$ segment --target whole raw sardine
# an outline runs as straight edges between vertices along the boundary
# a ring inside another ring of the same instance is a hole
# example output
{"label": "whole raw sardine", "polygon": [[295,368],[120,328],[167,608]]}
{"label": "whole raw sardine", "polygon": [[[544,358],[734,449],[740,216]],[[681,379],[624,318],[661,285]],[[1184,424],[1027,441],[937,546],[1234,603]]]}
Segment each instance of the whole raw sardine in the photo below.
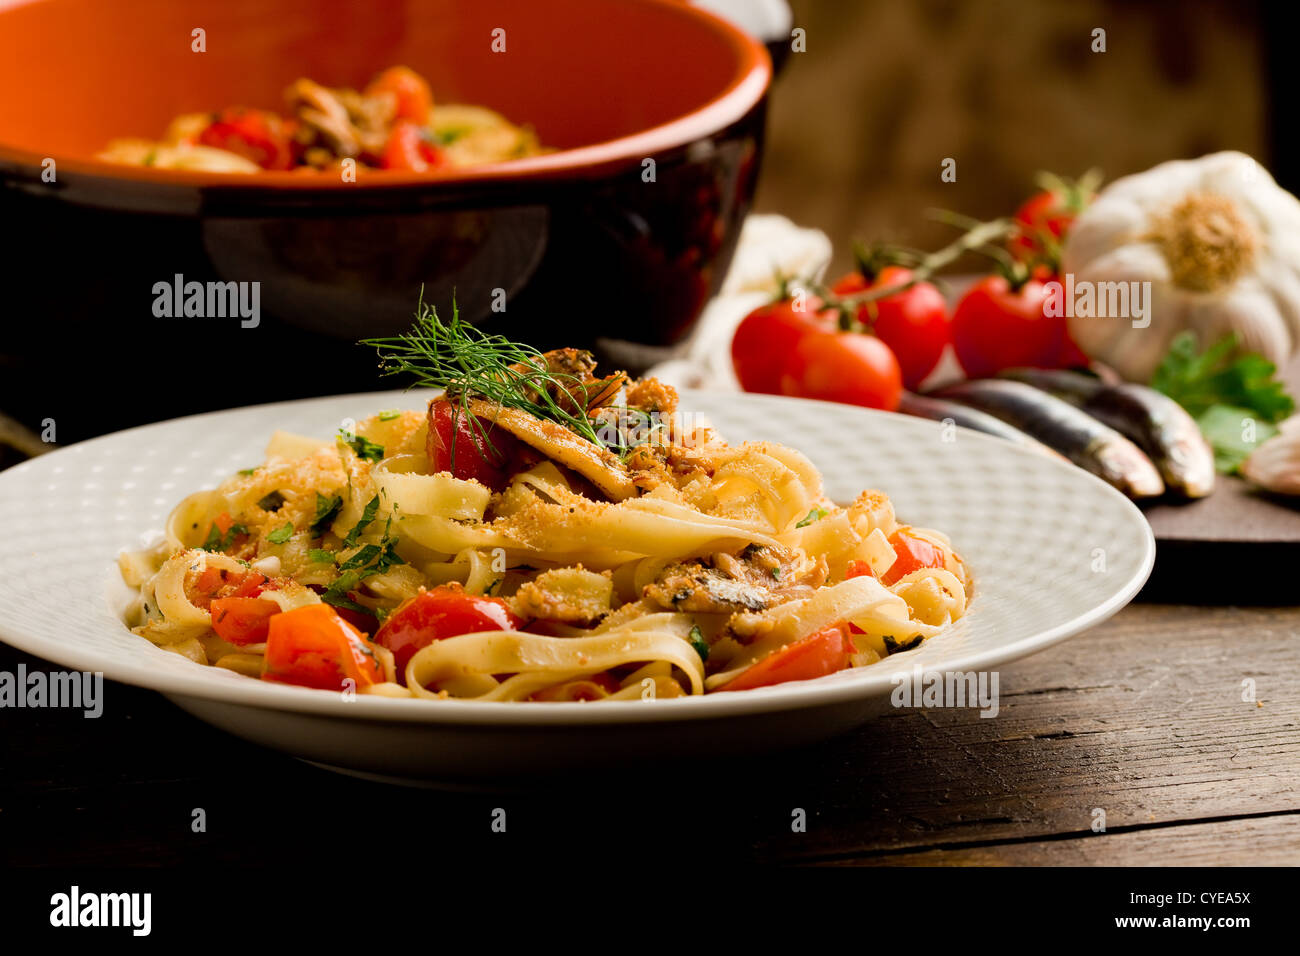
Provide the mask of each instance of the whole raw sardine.
{"label": "whole raw sardine", "polygon": [[1160,471],[1167,488],[1183,497],[1200,498],[1212,493],[1216,474],[1212,450],[1191,415],[1171,398],[1149,387],[1132,383],[1109,384],[1091,376],[1069,371],[1022,368],[1003,371],[999,376],[1030,385],[1072,404],[1123,434],[1144,450]]}
{"label": "whole raw sardine", "polygon": [[1155,497],[1164,493],[1164,483],[1157,468],[1138,446],[1114,429],[1070,404],[1022,382],[996,379],[984,379],[961,382],[936,390],[932,395],[967,405],[1000,419],[1059,452],[1071,461],[1135,499]]}

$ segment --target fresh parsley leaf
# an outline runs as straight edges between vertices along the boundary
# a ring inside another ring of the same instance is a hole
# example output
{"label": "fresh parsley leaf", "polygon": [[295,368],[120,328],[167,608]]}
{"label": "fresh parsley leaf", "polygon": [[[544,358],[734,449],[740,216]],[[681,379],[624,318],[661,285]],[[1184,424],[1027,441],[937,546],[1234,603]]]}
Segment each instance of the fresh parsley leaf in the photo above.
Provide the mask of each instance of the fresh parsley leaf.
{"label": "fresh parsley leaf", "polygon": [[384,456],[384,447],[363,437],[341,430],[339,434],[344,443],[350,447],[358,457],[375,462],[381,461]]}
{"label": "fresh parsley leaf", "polygon": [[237,472],[241,476],[249,476],[253,474],[257,471],[257,467],[252,467],[250,468],[242,469]]}
{"label": "fresh parsley leaf", "polygon": [[1195,334],[1189,331],[1178,335],[1152,378],[1151,386],[1174,399],[1191,413],[1214,451],[1216,469],[1223,473],[1235,472],[1258,445],[1277,432],[1274,424],[1289,415],[1295,410],[1295,402],[1275,376],[1276,366],[1256,353],[1237,354],[1237,337],[1231,333],[1200,353]]}
{"label": "fresh parsley leaf", "polygon": [[[365,580],[373,575],[385,573],[393,566],[407,564],[394,550],[398,539],[388,536],[387,527],[381,544],[366,544],[339,566],[342,572],[322,595],[322,600],[335,606],[348,608],[374,614],[372,610],[359,605],[348,596],[353,591]],[[369,520],[363,516],[362,522],[367,524],[374,520],[371,505],[377,506],[377,497],[367,506],[366,513],[370,515]]]}
{"label": "fresh parsley leaf", "polygon": [[282,544],[288,541],[291,537],[294,530],[293,522],[286,522],[286,524],[269,533],[267,539],[270,543],[277,544]]}
{"label": "fresh parsley leaf", "polygon": [[710,648],[708,643],[704,639],[702,632],[698,625],[693,625],[689,633],[688,641],[698,654],[703,662],[707,662],[709,655]]}
{"label": "fresh parsley leaf", "polygon": [[376,573],[383,573],[393,566],[406,564],[405,560],[398,555],[395,551],[396,539],[386,538],[386,545],[376,565]]}
{"label": "fresh parsley leaf", "polygon": [[[1216,469],[1222,473],[1229,474],[1236,471],[1260,444],[1277,433],[1277,427],[1265,421],[1259,420],[1251,410],[1234,406],[1217,404],[1212,406],[1196,418],[1197,423],[1213,450]],[[1247,440],[1253,431],[1253,440]]]}
{"label": "fresh parsley leaf", "polygon": [[382,554],[383,548],[375,544],[367,544],[351,557],[338,566],[344,571],[366,567]]}
{"label": "fresh parsley leaf", "polygon": [[1151,386],[1172,398],[1198,418],[1218,404],[1246,410],[1248,416],[1264,422],[1275,423],[1290,415],[1295,410],[1295,401],[1285,390],[1284,384],[1275,378],[1276,366],[1256,353],[1236,354],[1237,340],[1235,334],[1229,334],[1199,354],[1195,334],[1189,331],[1180,334],[1172,342],[1169,351],[1152,378]]}
{"label": "fresh parsley leaf", "polygon": [[322,601],[333,606],[369,614],[373,614],[372,610],[354,601],[347,596],[352,587],[337,588],[338,581],[335,586],[330,587],[321,596]]}
{"label": "fresh parsley leaf", "polygon": [[349,548],[356,546],[359,537],[374,520],[376,516],[379,504],[379,498],[377,493],[366,505],[358,522],[348,533],[344,540],[345,546]]}
{"label": "fresh parsley leaf", "polygon": [[317,491],[316,498],[316,512],[310,530],[314,536],[321,536],[326,532],[341,509],[343,504],[343,498],[337,495],[331,498],[326,498]]}
{"label": "fresh parsley leaf", "polygon": [[215,522],[211,526],[209,533],[201,547],[202,550],[212,552],[221,551],[221,544],[222,536]]}
{"label": "fresh parsley leaf", "polygon": [[378,414],[378,421],[385,422],[394,420],[400,417],[402,413],[400,410],[381,410]]}
{"label": "fresh parsley leaf", "polygon": [[309,550],[308,555],[310,561],[314,563],[318,563],[335,564],[335,553],[328,550],[314,548]]}
{"label": "fresh parsley leaf", "polygon": [[452,143],[471,132],[469,127],[446,127],[435,130],[426,130],[423,138],[437,145],[444,146]]}
{"label": "fresh parsley leaf", "polygon": [[803,528],[808,526],[826,516],[828,513],[825,509],[819,508],[814,508],[801,520],[796,524],[796,528]]}
{"label": "fresh parsley leaf", "polygon": [[231,525],[226,533],[222,535],[217,526],[216,522],[213,522],[208,535],[201,548],[210,552],[225,552],[233,545],[235,537],[249,533],[248,528],[241,524],[236,523]]}
{"label": "fresh parsley leaf", "polygon": [[776,580],[780,580],[782,575],[782,570],[779,566],[777,567],[773,567],[768,570],[772,578]]}

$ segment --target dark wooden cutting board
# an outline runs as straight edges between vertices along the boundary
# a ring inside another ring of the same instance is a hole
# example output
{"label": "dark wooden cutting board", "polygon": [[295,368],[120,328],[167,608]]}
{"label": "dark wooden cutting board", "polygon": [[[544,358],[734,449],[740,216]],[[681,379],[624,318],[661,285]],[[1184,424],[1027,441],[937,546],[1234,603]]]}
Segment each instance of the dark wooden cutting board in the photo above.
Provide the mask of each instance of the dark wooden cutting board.
{"label": "dark wooden cutting board", "polygon": [[[1202,500],[1183,504],[1156,503],[1143,508],[1157,539],[1157,562],[1143,596],[1152,599],[1216,603],[1300,605],[1300,499],[1264,493],[1238,477],[1219,476],[1214,493]],[[1290,393],[1300,397],[1300,356],[1281,371]]]}

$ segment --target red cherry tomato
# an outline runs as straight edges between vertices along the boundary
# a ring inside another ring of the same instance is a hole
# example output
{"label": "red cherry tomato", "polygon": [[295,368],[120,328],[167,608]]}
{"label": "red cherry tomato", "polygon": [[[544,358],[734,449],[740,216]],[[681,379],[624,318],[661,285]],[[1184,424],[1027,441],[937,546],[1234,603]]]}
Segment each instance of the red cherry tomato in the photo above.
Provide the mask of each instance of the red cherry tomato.
{"label": "red cherry tomato", "polygon": [[892,586],[908,574],[923,568],[940,568],[944,566],[943,552],[930,542],[899,529],[890,536],[889,540],[895,551],[896,559],[885,574],[883,580],[884,585]]}
{"label": "red cherry tomato", "polygon": [[1044,316],[1044,306],[1048,297],[1047,285],[1039,278],[1031,279],[1015,291],[1002,275],[991,275],[981,280],[969,289],[959,302],[953,314],[952,336],[959,363],[970,378],[988,377],[1003,369],[1020,366],[1054,367],[1061,355],[1065,318]]}
{"label": "red cherry tomato", "polygon": [[398,682],[405,683],[406,666],[417,651],[433,642],[463,634],[499,630],[516,630],[521,622],[509,609],[504,600],[467,594],[459,584],[450,584],[423,591],[396,608],[387,618],[375,636],[375,641],[393,652]]}
{"label": "red cherry tomato", "polygon": [[[254,571],[238,572],[207,566],[200,573],[187,575],[184,586],[187,599],[196,606],[207,608],[213,599],[231,597],[256,597],[264,590],[276,587],[266,577]],[[217,525],[224,516],[228,528],[230,519],[224,514],[217,519]]]}
{"label": "red cherry tomato", "polygon": [[1008,248],[1018,260],[1028,262],[1036,259],[1046,261],[1054,268],[1065,235],[1081,211],[1091,199],[1091,194],[1072,189],[1068,191],[1044,190],[1033,195],[1018,207],[1013,219],[1019,230],[1008,240]]}
{"label": "red cherry tomato", "polygon": [[862,576],[875,577],[874,571],[871,565],[867,560],[856,559],[849,562],[845,576],[846,580]]}
{"label": "red cherry tomato", "polygon": [[[891,348],[897,358],[905,386],[915,389],[936,367],[950,338],[950,326],[944,297],[931,283],[920,282],[906,290],[859,306],[856,317]],[[912,278],[911,270],[896,266],[886,266],[871,280],[856,272],[846,275],[833,286],[836,295],[847,296],[871,290],[904,284]]]}
{"label": "red cherry tomato", "polygon": [[343,690],[345,680],[352,680],[354,688],[382,682],[384,678],[383,670],[376,658],[373,645],[359,632],[344,620],[328,605],[315,603],[270,617],[262,679],[270,681],[331,690]]}
{"label": "red cherry tomato", "polygon": [[267,640],[270,618],[282,612],[280,606],[274,601],[253,597],[234,596],[215,599],[210,603],[211,625],[218,636],[229,643],[239,645],[262,643]]}
{"label": "red cherry tomato", "polygon": [[898,362],[888,345],[875,336],[853,332],[814,331],[805,335],[798,341],[781,377],[781,394],[845,403],[892,411],[898,408],[902,392],[902,378]]}
{"label": "red cherry tomato", "polygon": [[444,164],[443,152],[426,137],[423,127],[411,120],[400,119],[392,127],[380,158],[380,168],[418,172],[424,172]]}
{"label": "red cherry tomato", "polygon": [[199,144],[225,150],[242,156],[268,170],[288,170],[294,165],[292,135],[294,124],[268,111],[235,107],[221,111],[212,122],[199,133]]}
{"label": "red cherry tomato", "polygon": [[785,365],[799,340],[809,332],[830,330],[835,327],[834,314],[823,311],[821,301],[812,297],[804,303],[806,309],[796,309],[794,300],[786,299],[757,308],[742,320],[734,335],[731,347],[733,366],[744,391],[781,395],[781,378]]}
{"label": "red cherry tomato", "polygon": [[469,414],[450,401],[438,400],[431,403],[429,411],[429,426],[426,449],[433,472],[450,472],[454,477],[464,480],[476,480],[494,490],[500,490],[505,486],[510,464],[522,450],[522,444],[502,428],[497,428],[489,421],[479,419],[477,427]]}
{"label": "red cherry tomato", "polygon": [[394,66],[381,73],[366,87],[365,96],[393,95],[396,101],[396,118],[410,120],[421,126],[428,124],[433,103],[430,87],[423,77],[405,66]]}
{"label": "red cherry tomato", "polygon": [[839,671],[849,666],[853,645],[842,625],[833,625],[781,648],[755,663],[718,689],[722,691],[740,691],[792,681],[813,679]]}

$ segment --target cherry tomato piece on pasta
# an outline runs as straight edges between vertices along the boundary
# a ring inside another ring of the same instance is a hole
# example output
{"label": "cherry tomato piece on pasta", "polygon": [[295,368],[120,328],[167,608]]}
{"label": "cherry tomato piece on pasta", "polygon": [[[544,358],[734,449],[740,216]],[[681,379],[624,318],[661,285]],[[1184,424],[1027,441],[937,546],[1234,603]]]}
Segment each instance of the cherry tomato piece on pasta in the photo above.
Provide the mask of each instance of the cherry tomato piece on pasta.
{"label": "cherry tomato piece on pasta", "polygon": [[845,576],[846,580],[862,576],[875,577],[874,571],[871,565],[868,561],[860,559],[856,559],[849,562]]}
{"label": "cherry tomato piece on pasta", "polygon": [[433,472],[449,472],[460,480],[476,480],[495,491],[501,491],[505,486],[510,464],[521,449],[521,443],[506,431],[480,419],[475,425],[472,416],[450,401],[433,402],[429,411],[429,426],[426,450]]}
{"label": "cherry tomato piece on pasta", "polygon": [[292,137],[292,126],[276,114],[268,111],[235,107],[222,110],[211,123],[200,132],[198,139],[200,144],[228,151],[246,158],[267,170],[289,170],[294,164]]}
{"label": "cherry tomato piece on pasta", "polygon": [[908,574],[923,568],[942,568],[944,564],[944,557],[941,550],[930,542],[901,530],[895,532],[888,538],[896,553],[896,560],[885,574],[883,581],[886,585],[892,585]]}
{"label": "cherry tomato piece on pasta", "polygon": [[503,600],[469,594],[458,584],[449,584],[422,591],[402,604],[389,615],[375,636],[375,641],[394,653],[397,681],[405,683],[406,666],[417,651],[435,641],[464,634],[488,631],[517,629],[521,622],[509,609]]}
{"label": "cherry tomato piece on pasta", "polygon": [[385,681],[383,669],[376,657],[373,645],[358,631],[344,620],[327,604],[315,604],[274,615],[269,620],[263,680],[331,690],[343,690],[348,679],[358,688]]}
{"label": "cherry tomato piece on pasta", "polygon": [[253,597],[232,596],[214,599],[209,607],[213,629],[219,637],[231,644],[243,645],[266,642],[271,617],[282,612],[280,606],[274,601]]}
{"label": "cherry tomato piece on pasta", "polygon": [[843,625],[836,624],[783,647],[757,662],[720,688],[719,692],[747,690],[791,681],[812,679],[834,673],[849,666],[853,645]]}
{"label": "cherry tomato piece on pasta", "polygon": [[396,102],[396,118],[409,120],[421,126],[428,124],[433,104],[432,92],[426,80],[416,72],[404,66],[395,66],[381,72],[365,89],[365,96],[393,95]]}
{"label": "cherry tomato piece on pasta", "polygon": [[421,125],[409,120],[398,120],[392,127],[382,153],[380,164],[383,169],[423,172],[442,165],[445,157],[440,149],[428,139]]}

